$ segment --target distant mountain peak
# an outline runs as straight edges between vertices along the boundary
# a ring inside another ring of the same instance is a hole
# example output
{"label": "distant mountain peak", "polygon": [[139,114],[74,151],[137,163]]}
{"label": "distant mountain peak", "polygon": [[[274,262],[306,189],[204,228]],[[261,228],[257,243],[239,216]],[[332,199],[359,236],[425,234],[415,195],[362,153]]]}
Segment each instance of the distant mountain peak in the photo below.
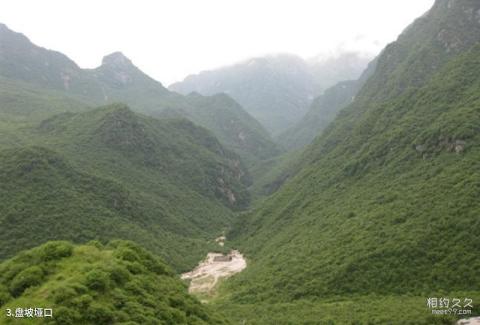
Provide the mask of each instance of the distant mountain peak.
{"label": "distant mountain peak", "polygon": [[132,61],[121,52],[117,51],[103,57],[102,62],[102,66],[108,66],[121,68],[124,67],[129,67],[133,66],[133,65]]}
{"label": "distant mountain peak", "polygon": [[132,61],[121,52],[117,51],[103,57],[102,64],[97,70],[102,74],[101,78],[111,86],[119,87],[123,87],[134,84],[135,82],[139,82],[139,80],[150,80],[150,78],[146,75],[132,63]]}
{"label": "distant mountain peak", "polygon": [[8,37],[0,39],[0,44],[3,43],[14,40],[19,41],[25,43],[31,44],[31,42],[24,34],[11,30],[6,24],[0,23],[0,35]]}

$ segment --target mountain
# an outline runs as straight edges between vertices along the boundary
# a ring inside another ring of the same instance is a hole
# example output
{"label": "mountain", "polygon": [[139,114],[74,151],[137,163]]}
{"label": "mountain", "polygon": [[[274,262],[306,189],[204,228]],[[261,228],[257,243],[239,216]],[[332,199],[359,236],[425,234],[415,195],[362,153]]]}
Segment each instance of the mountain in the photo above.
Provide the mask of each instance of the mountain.
{"label": "mountain", "polygon": [[370,63],[368,67],[357,80],[353,80],[343,81],[325,90],[323,94],[315,98],[310,107],[309,111],[300,121],[277,137],[277,142],[281,144],[284,149],[291,150],[300,149],[308,144],[326,128],[335,118],[339,111],[345,107],[353,101],[358,92],[375,70],[376,64],[375,60]]}
{"label": "mountain", "polygon": [[[224,94],[219,94],[208,97],[202,96],[197,93],[192,93],[185,97],[190,106],[179,109],[165,109],[158,117],[185,117],[195,121],[199,124],[212,131],[224,145],[239,154],[242,158],[249,166],[254,164],[259,161],[271,158],[281,153],[277,145],[273,144],[268,133],[264,129],[259,122],[251,118],[241,107],[241,106],[230,97]],[[228,110],[228,114],[224,113]]]}
{"label": "mountain", "polygon": [[9,257],[21,250],[52,240],[70,240],[80,243],[93,239],[107,240],[117,238],[128,239],[140,243],[162,257],[178,270],[185,270],[197,263],[209,246],[208,242],[229,224],[235,210],[244,208],[249,203],[249,195],[246,189],[250,177],[237,155],[225,149],[211,133],[184,119],[159,120],[136,114],[123,105],[118,104],[80,113],[64,113],[47,119],[32,129],[25,128],[19,142],[12,148],[0,151],[0,192],[3,199],[0,205],[0,225],[5,230],[0,236],[1,245],[0,258]]}
{"label": "mountain", "polygon": [[191,92],[197,92],[203,95],[211,95],[219,93],[225,93],[229,95],[242,105],[246,110],[266,127],[273,135],[277,135],[300,120],[307,111],[313,97],[319,95],[327,88],[342,80],[354,79],[358,77],[368,62],[352,53],[340,55],[337,59],[332,58],[324,60],[312,60],[306,61],[294,55],[284,54],[253,58],[240,63],[215,70],[202,72],[197,75],[190,75],[181,82],[170,85],[170,89],[185,95]]}
{"label": "mountain", "polygon": [[[12,31],[0,23],[0,101],[3,105],[0,109],[0,116],[11,121],[24,122],[39,121],[60,112],[70,111],[75,112],[83,111],[91,107],[120,102],[127,104],[135,111],[155,117],[164,117],[163,110],[174,110],[177,116],[188,117],[192,122],[209,129],[226,144],[235,143],[235,150],[244,155],[246,160],[257,162],[268,154],[277,154],[279,150],[263,127],[239,105],[228,99],[219,100],[214,97],[194,100],[170,91],[144,73],[119,51],[104,57],[100,66],[94,69],[81,69],[71,60],[63,54],[42,48],[32,43],[23,35]],[[249,139],[244,143],[237,138],[241,132],[249,135]],[[213,120],[204,119],[207,115],[219,117]],[[200,101],[201,110],[195,106]],[[238,133],[231,132],[232,125]],[[228,125],[218,124],[227,121]]]}
{"label": "mountain", "polygon": [[[306,150],[301,170],[255,211],[243,216],[228,236],[249,259],[249,267],[222,287],[223,297],[218,302],[240,319],[265,324],[296,322],[398,324],[439,324],[452,323],[459,315],[434,316],[426,306],[427,297],[455,297],[480,299],[480,242],[475,234],[479,232],[480,192],[479,162],[480,156],[480,2],[470,0],[437,0],[431,10],[408,27],[395,42],[387,46],[378,59],[376,70],[350,105],[341,111],[331,125]],[[407,313],[394,312],[400,305],[406,307]],[[473,306],[472,314],[480,314],[479,306]]]}
{"label": "mountain", "polygon": [[[228,324],[226,320],[188,294],[185,286],[165,263],[135,244],[123,241],[113,241],[104,246],[97,241],[78,246],[58,241],[49,243],[20,253],[11,259],[0,263],[0,304],[5,311],[2,316],[2,324],[24,324],[41,321],[34,308],[46,315],[46,309],[52,309],[52,318],[44,317],[45,322],[53,324],[211,324]],[[14,316],[19,305],[25,315],[23,319],[7,316],[8,310]]]}
{"label": "mountain", "polygon": [[253,58],[243,62],[216,70],[203,72],[197,75],[190,75],[184,81],[171,85],[168,89],[184,94],[192,92],[197,92],[203,95],[211,95],[219,93],[226,93],[242,105],[246,110],[266,127],[273,134],[277,133],[289,126],[293,121],[297,121],[306,111],[313,95],[313,78],[305,61],[299,57],[292,55],[282,54],[272,56]]}
{"label": "mountain", "polygon": [[58,52],[49,50],[35,46],[23,35],[9,30],[6,25],[0,23],[0,75],[9,79],[25,81],[33,83],[37,85],[45,85],[50,88],[61,89],[67,88],[69,79],[76,79],[80,77],[80,69],[74,62],[64,55]]}

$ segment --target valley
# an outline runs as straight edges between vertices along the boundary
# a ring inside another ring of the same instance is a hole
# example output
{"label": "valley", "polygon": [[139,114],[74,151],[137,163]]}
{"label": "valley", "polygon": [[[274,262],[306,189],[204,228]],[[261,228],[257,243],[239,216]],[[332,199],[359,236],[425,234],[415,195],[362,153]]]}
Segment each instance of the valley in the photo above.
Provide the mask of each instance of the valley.
{"label": "valley", "polygon": [[[167,87],[139,68],[148,66],[136,52],[135,63],[119,50],[103,57],[100,65],[86,69],[61,52],[43,47],[0,22],[0,324],[93,325],[204,325],[211,324],[254,325],[475,325],[480,319],[480,2],[476,0],[432,0],[430,9],[417,18],[375,55],[340,47],[331,54],[308,59],[285,52],[256,56],[187,76]],[[37,308],[53,309],[52,318],[28,316]],[[168,38],[153,41],[167,51]],[[327,40],[309,39],[319,46]],[[197,44],[199,54],[207,44]]]}

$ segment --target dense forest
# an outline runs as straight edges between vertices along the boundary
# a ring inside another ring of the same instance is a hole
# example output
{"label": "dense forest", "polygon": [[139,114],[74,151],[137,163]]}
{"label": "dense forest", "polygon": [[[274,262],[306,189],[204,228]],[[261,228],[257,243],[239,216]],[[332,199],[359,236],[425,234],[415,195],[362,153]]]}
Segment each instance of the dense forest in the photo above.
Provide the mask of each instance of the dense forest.
{"label": "dense forest", "polygon": [[[456,324],[459,319],[480,317],[480,2],[473,0],[436,0],[432,8],[412,23],[374,59],[348,53],[319,63],[284,54],[253,58],[234,65],[193,75],[167,88],[143,72],[119,51],[105,56],[99,68],[83,69],[62,53],[40,47],[23,35],[0,23],[0,279],[0,324],[350,324]],[[458,300],[458,310],[448,306]]]}

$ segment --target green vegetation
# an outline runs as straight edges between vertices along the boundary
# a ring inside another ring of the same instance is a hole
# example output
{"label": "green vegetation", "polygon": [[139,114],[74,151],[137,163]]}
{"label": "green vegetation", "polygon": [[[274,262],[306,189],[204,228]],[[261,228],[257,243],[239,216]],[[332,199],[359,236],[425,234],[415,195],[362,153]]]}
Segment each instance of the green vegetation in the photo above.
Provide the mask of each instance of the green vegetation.
{"label": "green vegetation", "polygon": [[186,94],[197,92],[203,95],[210,95],[222,93],[226,93],[231,96],[274,135],[284,130],[290,125],[299,119],[307,111],[313,91],[314,83],[307,64],[302,58],[287,54],[253,58],[240,63],[215,70],[203,72],[197,75],[188,76],[184,81],[171,85],[170,89]]}
{"label": "green vegetation", "polygon": [[[431,310],[427,306],[427,297],[396,295],[383,296],[375,295],[359,295],[347,297],[343,296],[315,300],[303,299],[287,302],[270,304],[266,303],[251,303],[233,304],[219,300],[215,302],[215,307],[229,317],[234,324],[242,324],[255,325],[272,324],[285,325],[289,324],[302,325],[310,324],[333,325],[343,324],[356,325],[412,324],[417,325],[452,325],[457,318],[453,316],[439,316],[431,314]],[[458,292],[445,297],[468,297],[477,302],[480,298],[477,292]],[[444,297],[444,294],[437,294],[432,297]],[[480,310],[476,307],[476,313],[480,314]]]}
{"label": "green vegetation", "polygon": [[[4,324],[103,324],[227,324],[226,320],[188,294],[185,286],[166,264],[137,245],[127,241],[113,241],[104,246],[98,242],[91,242],[85,245],[75,246],[68,242],[56,241],[20,253],[13,258],[0,264],[0,306],[2,310],[0,322]],[[16,308],[52,308],[53,318],[20,318],[7,317],[3,311],[10,308],[14,314]]]}
{"label": "green vegetation", "polygon": [[351,104],[359,91],[374,72],[376,68],[377,60],[375,59],[369,64],[367,69],[363,73],[358,80],[347,81],[343,81],[329,88],[320,96],[314,99],[307,114],[296,124],[278,136],[276,140],[284,148],[291,151],[300,149],[311,143],[314,138],[321,134],[324,129],[333,121],[340,110]]}
{"label": "green vegetation", "polygon": [[186,97],[193,108],[188,111],[192,116],[192,120],[215,133],[220,142],[230,149],[238,153],[247,164],[251,165],[278,155],[281,151],[273,142],[268,134],[259,122],[246,113],[243,108],[228,96],[224,94],[214,95],[210,97],[206,97],[193,93]]}
{"label": "green vegetation", "polygon": [[183,81],[172,84],[168,88],[185,95],[195,92],[205,95],[211,95],[225,93],[232,97],[240,104],[275,136],[280,134],[300,120],[307,111],[313,97],[320,95],[326,89],[341,81],[355,79],[359,77],[370,59],[357,53],[343,52],[334,57],[324,58],[314,58],[306,60],[292,54],[279,54],[253,58],[232,65],[186,77]]}
{"label": "green vegetation", "polygon": [[249,165],[271,157],[279,152],[269,135],[257,121],[253,118],[239,105],[226,95],[208,97],[196,96],[184,96],[169,91],[158,82],[145,74],[120,52],[113,53],[103,58],[102,65],[95,69],[81,69],[65,55],[39,47],[33,44],[23,35],[12,31],[0,23],[0,49],[2,54],[0,61],[0,117],[6,122],[38,122],[60,112],[81,112],[91,107],[121,102],[130,106],[132,110],[154,117],[186,117],[196,124],[211,130],[224,146],[240,155]]}
{"label": "green vegetation", "polygon": [[[352,301],[363,296],[392,297],[399,305],[405,295],[425,299],[438,293],[451,297],[457,293],[477,299],[480,291],[480,242],[475,234],[480,231],[480,168],[480,129],[477,122],[480,118],[480,46],[473,41],[472,29],[478,42],[480,24],[472,17],[480,8],[480,4],[466,1],[457,1],[448,8],[445,1],[439,1],[429,14],[419,20],[382,53],[375,73],[360,92],[354,103],[341,112],[331,126],[307,148],[300,171],[288,181],[255,212],[243,215],[229,236],[250,261],[249,268],[223,285],[223,304],[240,311],[253,304],[268,311],[268,304],[295,304],[307,301],[321,306],[330,299]],[[438,38],[438,33],[450,33],[461,36],[455,48]],[[428,323],[431,316],[426,310],[423,318],[416,322],[416,312],[401,318],[406,323]],[[385,312],[378,315],[378,323],[396,323],[398,315]],[[373,322],[374,315],[360,315],[348,318],[349,322]],[[288,319],[288,309],[274,308]],[[382,80],[388,87],[379,87]],[[437,321],[447,321],[438,316]]]}
{"label": "green vegetation", "polygon": [[[0,173],[0,259],[16,256],[0,264],[0,307],[53,306],[58,324],[212,324],[225,322],[209,309],[224,310],[235,324],[451,324],[462,315],[436,316],[426,305],[427,297],[473,298],[472,316],[480,315],[480,216],[480,24],[478,18],[480,3],[472,0],[438,1],[429,13],[421,17],[381,54],[359,93],[354,84],[330,90],[314,104],[311,128],[293,138],[292,148],[311,136],[314,129],[320,127],[323,132],[304,150],[281,155],[263,130],[225,94],[206,98],[195,94],[185,97],[170,92],[141,72],[119,52],[109,55],[98,69],[82,70],[61,54],[41,49],[31,58],[32,44],[25,38],[11,35],[0,24],[0,33],[9,34],[0,60],[16,58],[13,48],[23,51],[13,66],[0,61],[1,111]],[[138,245],[161,257],[177,272],[189,270],[209,251],[239,248],[248,260],[248,269],[221,283],[211,298],[211,306],[199,305],[167,266]],[[135,110],[163,118],[159,120],[135,113],[121,103],[92,110],[88,105],[117,100],[133,103]],[[227,246],[220,249],[212,239],[229,229]],[[69,240],[76,244],[97,240],[83,247],[64,242],[51,242],[26,252],[20,251],[53,240]],[[256,199],[254,210],[244,211],[250,204],[249,186]],[[39,65],[35,55],[46,61],[57,59],[53,65]],[[214,134],[180,117],[185,117],[213,130]],[[355,92],[355,101],[337,113]],[[25,65],[32,74],[14,73]],[[325,129],[322,118],[336,118]],[[131,239],[135,244],[111,239]],[[49,86],[44,93],[40,84]]]}
{"label": "green vegetation", "polygon": [[324,94],[316,98],[311,105],[309,110],[302,120],[278,136],[277,140],[286,150],[292,150],[301,148],[309,144],[317,136],[333,121],[340,110],[352,102],[355,95],[359,88],[357,81],[346,81],[338,84],[333,87],[326,90]]}
{"label": "green vegetation", "polygon": [[[185,185],[188,189],[196,191],[200,195],[221,200],[228,206],[235,208],[246,207],[249,198],[244,186],[249,181],[249,176],[238,156],[224,148],[211,133],[184,119],[176,119],[158,120],[137,114],[124,105],[117,104],[78,114],[64,114],[55,116],[42,122],[34,132],[34,136],[44,144],[64,153],[73,159],[78,168],[86,168],[93,173],[104,173],[111,177],[129,177],[133,174],[148,173],[148,179],[157,176],[154,180],[157,184],[160,178],[168,179],[175,185]],[[150,191],[155,188],[155,184],[138,174],[138,178],[124,179],[128,184],[135,184]],[[114,166],[115,175],[111,174]],[[131,166],[137,166],[133,171]]]}
{"label": "green vegetation", "polygon": [[292,151],[261,162],[251,169],[252,177],[255,181],[250,188],[250,191],[253,199],[260,199],[265,198],[277,191],[287,179],[292,178],[302,165],[302,159],[304,158],[302,149],[296,151]]}
{"label": "green vegetation", "polygon": [[23,142],[13,148],[0,151],[0,192],[3,199],[0,203],[0,222],[2,229],[9,229],[1,234],[0,257],[6,257],[49,240],[67,239],[80,243],[93,239],[105,241],[114,238],[123,238],[136,241],[163,257],[178,270],[188,270],[198,262],[213,243],[213,239],[228,225],[233,215],[232,210],[241,209],[248,204],[249,198],[244,178],[248,180],[248,174],[242,167],[238,157],[224,149],[210,133],[185,120],[169,120],[161,121],[135,114],[123,105],[115,105],[81,113],[65,113],[46,120],[34,129],[23,129]]}

